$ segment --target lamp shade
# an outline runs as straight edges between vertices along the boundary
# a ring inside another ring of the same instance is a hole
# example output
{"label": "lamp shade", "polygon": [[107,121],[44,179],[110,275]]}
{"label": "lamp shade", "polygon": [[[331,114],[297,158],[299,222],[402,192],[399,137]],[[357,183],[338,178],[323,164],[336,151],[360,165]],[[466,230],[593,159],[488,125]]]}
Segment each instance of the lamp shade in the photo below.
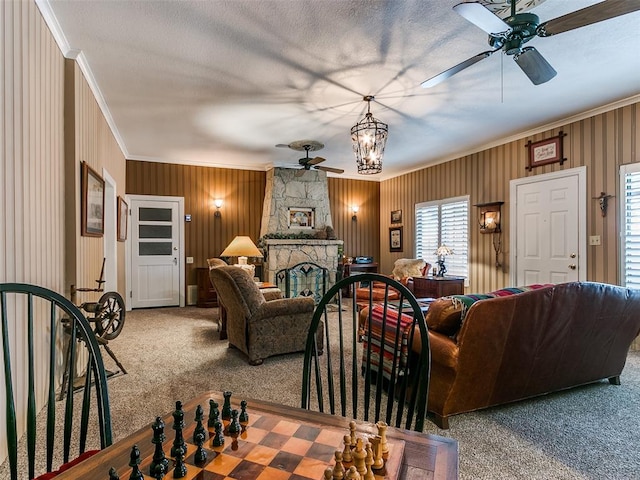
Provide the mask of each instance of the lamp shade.
{"label": "lamp shade", "polygon": [[248,236],[236,236],[232,242],[225,249],[220,256],[234,257],[263,257],[263,255],[253,242]]}
{"label": "lamp shade", "polygon": [[434,253],[438,256],[447,256],[453,254],[453,250],[448,247],[445,245],[440,245]]}

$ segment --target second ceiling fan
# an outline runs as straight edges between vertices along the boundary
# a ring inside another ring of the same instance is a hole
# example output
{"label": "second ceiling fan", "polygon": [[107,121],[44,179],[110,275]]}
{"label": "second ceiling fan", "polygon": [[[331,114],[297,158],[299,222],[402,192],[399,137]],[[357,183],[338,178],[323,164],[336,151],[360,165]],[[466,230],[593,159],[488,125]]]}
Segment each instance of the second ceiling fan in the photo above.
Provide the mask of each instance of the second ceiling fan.
{"label": "second ceiling fan", "polygon": [[289,148],[293,150],[306,152],[306,157],[299,159],[299,163],[302,168],[297,175],[302,175],[306,169],[307,170],[314,169],[339,174],[343,174],[345,170],[336,168],[317,165],[327,160],[322,157],[316,156],[310,159],[309,154],[310,151],[316,151],[325,147],[323,143],[313,140],[301,140],[292,142],[289,144],[277,144],[276,147],[285,148]]}
{"label": "second ceiling fan", "polygon": [[537,15],[530,13],[516,13],[516,0],[511,0],[511,15],[503,20],[478,2],[466,2],[453,6],[454,11],[489,34],[488,43],[493,49],[478,54],[421,83],[422,88],[432,87],[500,50],[511,56],[533,84],[537,85],[547,82],[556,76],[556,71],[533,46],[522,47],[526,43],[536,37],[547,37],[589,25],[640,10],[640,0],[607,0],[542,23]]}

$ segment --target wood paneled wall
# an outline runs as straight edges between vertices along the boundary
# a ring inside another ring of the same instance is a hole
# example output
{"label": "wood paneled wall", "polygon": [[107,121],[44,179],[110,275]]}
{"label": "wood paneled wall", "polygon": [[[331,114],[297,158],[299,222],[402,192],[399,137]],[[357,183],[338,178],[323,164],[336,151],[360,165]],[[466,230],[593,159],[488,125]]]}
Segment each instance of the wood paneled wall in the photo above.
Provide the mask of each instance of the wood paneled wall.
{"label": "wood paneled wall", "polygon": [[[218,256],[236,235],[248,235],[256,242],[259,236],[266,182],[266,172],[202,167],[127,160],[127,194],[178,196],[185,198],[185,214],[190,214],[193,220],[185,225],[186,256],[194,256],[194,264],[187,266],[186,278],[188,286],[196,283],[194,268],[206,266],[206,258]],[[334,229],[338,238],[345,240],[345,254],[350,255],[372,255],[377,258],[379,251],[379,212],[379,184],[375,182],[361,181],[329,177],[328,183]],[[224,199],[220,218],[214,217],[215,208],[212,202],[218,198]],[[357,222],[352,221],[351,205],[358,204],[360,208]]]}
{"label": "wood paneled wall", "polygon": [[[471,207],[470,216],[471,243],[470,248],[470,292],[484,292],[507,286],[509,282],[510,227],[508,223],[510,211],[509,182],[514,179],[582,166],[587,166],[587,235],[601,235],[601,246],[587,246],[587,280],[619,284],[619,169],[620,165],[640,161],[640,103],[634,103],[578,121],[572,122],[534,136],[524,138],[496,147],[384,181],[381,186],[381,251],[383,268],[389,270],[397,257],[414,255],[414,209],[416,203],[470,194],[470,205],[492,201],[503,201],[502,269],[494,268],[495,257],[491,243],[491,235],[481,235],[477,226],[477,207]],[[568,134],[564,140],[564,152],[567,162],[535,168],[530,172],[526,170],[527,140],[537,141],[557,135],[560,130]],[[389,211],[402,208],[404,219],[405,248],[402,255],[389,253],[387,234],[389,223]],[[602,217],[596,198],[602,192],[617,196],[611,199],[606,217]]]}
{"label": "wood paneled wall", "polygon": [[[378,234],[380,227],[379,205],[380,201],[380,184],[377,182],[330,177],[328,181],[329,195],[334,229],[338,238],[344,240],[344,255],[352,257],[359,256],[373,256],[375,260],[379,261],[380,243],[380,238]],[[352,220],[353,213],[352,208],[353,204],[358,206],[357,220]]]}
{"label": "wood paneled wall", "polygon": [[[64,188],[64,130],[63,126],[64,102],[64,59],[33,2],[11,2],[0,2],[0,55],[1,59],[0,78],[0,183],[0,282],[23,282],[36,284],[61,292],[64,288]],[[15,395],[20,403],[26,399],[26,382],[20,378],[27,368],[24,354],[15,346],[23,345],[26,337],[25,324],[11,320],[12,303],[8,307],[10,318],[8,328],[13,340],[12,374],[16,383]],[[5,382],[0,382],[0,455],[0,463],[6,458],[5,409]],[[44,404],[43,387],[46,383],[46,371],[36,369],[36,389],[39,393],[37,400],[38,408]],[[49,344],[47,329],[42,329],[34,340],[37,347],[42,348]],[[24,431],[25,409],[18,408],[19,433]],[[4,369],[2,357],[0,367]]]}
{"label": "wood paneled wall", "polygon": [[[128,160],[126,194],[173,196],[185,197],[185,214],[191,215],[192,221],[185,223],[185,256],[194,257],[194,264],[187,265],[186,284],[196,284],[195,267],[205,267],[207,258],[219,256],[236,235],[249,235],[256,243],[259,236],[265,190],[266,172],[158,163]],[[222,216],[214,217],[215,208],[213,201],[220,198],[224,203],[220,210]]]}

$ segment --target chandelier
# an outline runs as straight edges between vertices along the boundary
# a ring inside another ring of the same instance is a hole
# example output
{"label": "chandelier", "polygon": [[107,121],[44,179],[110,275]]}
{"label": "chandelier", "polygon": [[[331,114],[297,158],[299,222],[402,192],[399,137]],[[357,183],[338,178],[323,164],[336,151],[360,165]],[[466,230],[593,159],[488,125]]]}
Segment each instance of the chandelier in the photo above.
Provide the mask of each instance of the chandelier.
{"label": "chandelier", "polygon": [[364,118],[351,128],[351,136],[353,149],[357,163],[357,169],[359,174],[376,174],[382,172],[382,156],[383,156],[388,134],[388,125],[374,118],[370,111],[370,102],[375,98],[372,96],[366,96],[362,99],[367,102],[367,112]]}

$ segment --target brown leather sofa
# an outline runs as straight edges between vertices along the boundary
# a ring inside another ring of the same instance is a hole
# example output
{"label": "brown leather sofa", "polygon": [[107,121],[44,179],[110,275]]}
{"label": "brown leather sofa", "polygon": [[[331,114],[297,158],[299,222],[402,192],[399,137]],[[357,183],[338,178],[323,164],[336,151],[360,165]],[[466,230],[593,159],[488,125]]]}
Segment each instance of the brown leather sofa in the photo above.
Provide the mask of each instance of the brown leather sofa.
{"label": "brown leather sofa", "polygon": [[[462,320],[461,303],[447,297],[433,301],[426,316],[431,350],[431,373],[428,402],[428,411],[435,416],[435,422],[440,428],[447,429],[449,416],[511,402],[605,379],[618,386],[630,345],[640,332],[640,291],[611,285],[587,282],[576,282],[555,285],[508,296],[479,300],[469,306]],[[421,338],[415,334],[413,352],[419,351]]]}

